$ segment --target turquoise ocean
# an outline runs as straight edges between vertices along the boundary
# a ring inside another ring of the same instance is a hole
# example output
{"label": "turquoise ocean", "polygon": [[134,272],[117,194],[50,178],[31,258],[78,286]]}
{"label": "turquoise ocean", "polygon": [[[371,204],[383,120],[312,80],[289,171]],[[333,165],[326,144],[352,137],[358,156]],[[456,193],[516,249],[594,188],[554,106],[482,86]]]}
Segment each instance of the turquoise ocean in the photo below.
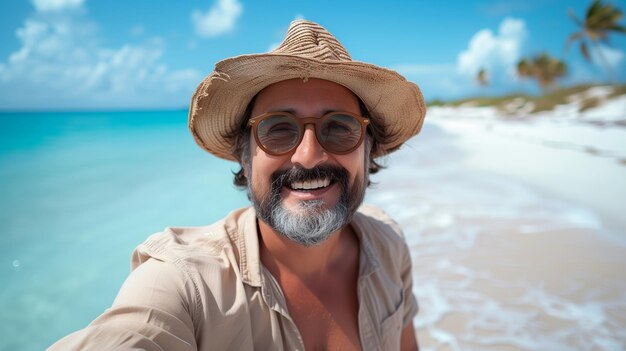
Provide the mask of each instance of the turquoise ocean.
{"label": "turquoise ocean", "polygon": [[205,152],[196,145],[187,128],[187,111],[174,111],[5,113],[0,113],[0,278],[2,285],[0,293],[0,350],[42,350],[64,335],[84,327],[110,305],[129,271],[130,254],[134,248],[151,234],[169,226],[207,225],[223,217],[231,210],[248,204],[245,193],[232,186],[232,171],[239,169],[235,163],[220,160]]}

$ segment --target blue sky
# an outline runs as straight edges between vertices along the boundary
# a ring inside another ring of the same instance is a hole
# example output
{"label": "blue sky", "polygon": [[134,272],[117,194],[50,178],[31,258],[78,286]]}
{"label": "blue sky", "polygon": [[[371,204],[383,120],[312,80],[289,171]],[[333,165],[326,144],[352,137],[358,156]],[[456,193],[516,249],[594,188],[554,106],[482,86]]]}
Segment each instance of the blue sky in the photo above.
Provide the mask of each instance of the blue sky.
{"label": "blue sky", "polygon": [[[290,22],[296,18],[305,18],[322,24],[342,42],[354,59],[395,69],[420,85],[427,99],[444,99],[519,91],[537,92],[533,82],[518,81],[512,70],[518,58],[546,51],[567,62],[570,74],[560,84],[567,85],[585,82],[607,82],[607,75],[596,57],[594,64],[585,62],[575,46],[565,51],[566,38],[577,28],[567,14],[570,9],[581,18],[591,1],[542,0],[518,1],[504,0],[435,2],[431,1],[297,1],[191,0],[185,1],[133,0],[2,0],[0,12],[0,110],[24,109],[31,110],[64,109],[185,108],[194,89],[220,59],[241,54],[264,52],[281,41]],[[614,81],[626,82],[626,36],[612,36],[610,46],[601,48],[615,75]],[[479,88],[473,79],[480,67],[488,68],[491,84],[488,88]],[[612,2],[624,10],[625,2]]]}

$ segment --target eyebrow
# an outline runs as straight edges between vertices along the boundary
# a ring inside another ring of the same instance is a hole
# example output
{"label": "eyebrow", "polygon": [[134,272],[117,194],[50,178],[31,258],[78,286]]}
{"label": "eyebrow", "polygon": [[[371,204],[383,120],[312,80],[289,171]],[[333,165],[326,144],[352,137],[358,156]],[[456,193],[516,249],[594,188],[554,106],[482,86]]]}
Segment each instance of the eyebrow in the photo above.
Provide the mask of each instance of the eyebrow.
{"label": "eyebrow", "polygon": [[[296,116],[298,115],[296,110],[294,109],[280,109],[282,110],[274,111],[275,112],[284,112],[292,114]],[[331,112],[337,112],[340,110],[332,109],[325,109],[327,110],[323,110],[321,115],[323,116],[324,115]],[[306,117],[308,116],[303,116]]]}

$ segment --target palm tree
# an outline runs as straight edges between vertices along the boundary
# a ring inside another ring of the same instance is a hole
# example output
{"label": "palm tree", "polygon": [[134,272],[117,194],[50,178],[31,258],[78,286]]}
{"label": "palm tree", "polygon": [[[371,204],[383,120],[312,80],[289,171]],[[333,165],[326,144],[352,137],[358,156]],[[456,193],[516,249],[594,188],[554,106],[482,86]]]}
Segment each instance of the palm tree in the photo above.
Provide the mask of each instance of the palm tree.
{"label": "palm tree", "polygon": [[521,79],[528,78],[536,79],[543,92],[555,84],[556,79],[566,76],[567,70],[566,64],[562,61],[552,57],[548,53],[544,53],[531,58],[522,58],[517,65],[517,72]]}
{"label": "palm tree", "polygon": [[476,79],[479,85],[482,86],[487,86],[489,83],[489,78],[486,69],[482,68],[481,68],[478,73]]}
{"label": "palm tree", "polygon": [[610,4],[605,4],[600,0],[595,0],[587,10],[584,20],[581,20],[576,17],[572,10],[569,11],[569,15],[576,23],[580,28],[580,30],[570,35],[567,41],[566,47],[569,48],[572,43],[576,41],[580,41],[580,50],[584,57],[588,62],[592,61],[589,49],[589,44],[593,45],[597,52],[602,64],[605,68],[610,76],[612,76],[611,69],[603,54],[599,47],[600,42],[608,45],[609,34],[614,33],[626,34],[626,27],[617,23],[622,19],[623,15],[620,9]]}
{"label": "palm tree", "polygon": [[517,72],[519,77],[524,78],[531,77],[531,66],[529,60],[525,58],[521,58],[517,65]]}

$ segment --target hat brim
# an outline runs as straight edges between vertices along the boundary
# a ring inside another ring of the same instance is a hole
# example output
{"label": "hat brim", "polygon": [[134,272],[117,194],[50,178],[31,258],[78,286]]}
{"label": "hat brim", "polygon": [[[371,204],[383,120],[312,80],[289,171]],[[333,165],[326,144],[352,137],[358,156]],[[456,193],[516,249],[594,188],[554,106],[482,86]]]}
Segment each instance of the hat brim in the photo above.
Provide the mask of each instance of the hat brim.
{"label": "hat brim", "polygon": [[373,157],[381,156],[397,149],[400,145],[420,131],[426,112],[426,107],[419,87],[394,71],[366,63],[354,61],[321,61],[300,57],[270,53],[266,54],[244,55],[227,59],[216,64],[214,72],[205,78],[193,94],[189,114],[189,127],[197,144],[207,151],[218,157],[235,162],[230,139],[225,136],[232,134],[240,125],[245,111],[252,98],[265,87],[281,81],[297,78],[303,79],[316,78],[331,81],[348,88],[362,100],[368,110],[371,118],[375,118],[385,126],[387,133],[393,137],[380,143],[379,150]]}

